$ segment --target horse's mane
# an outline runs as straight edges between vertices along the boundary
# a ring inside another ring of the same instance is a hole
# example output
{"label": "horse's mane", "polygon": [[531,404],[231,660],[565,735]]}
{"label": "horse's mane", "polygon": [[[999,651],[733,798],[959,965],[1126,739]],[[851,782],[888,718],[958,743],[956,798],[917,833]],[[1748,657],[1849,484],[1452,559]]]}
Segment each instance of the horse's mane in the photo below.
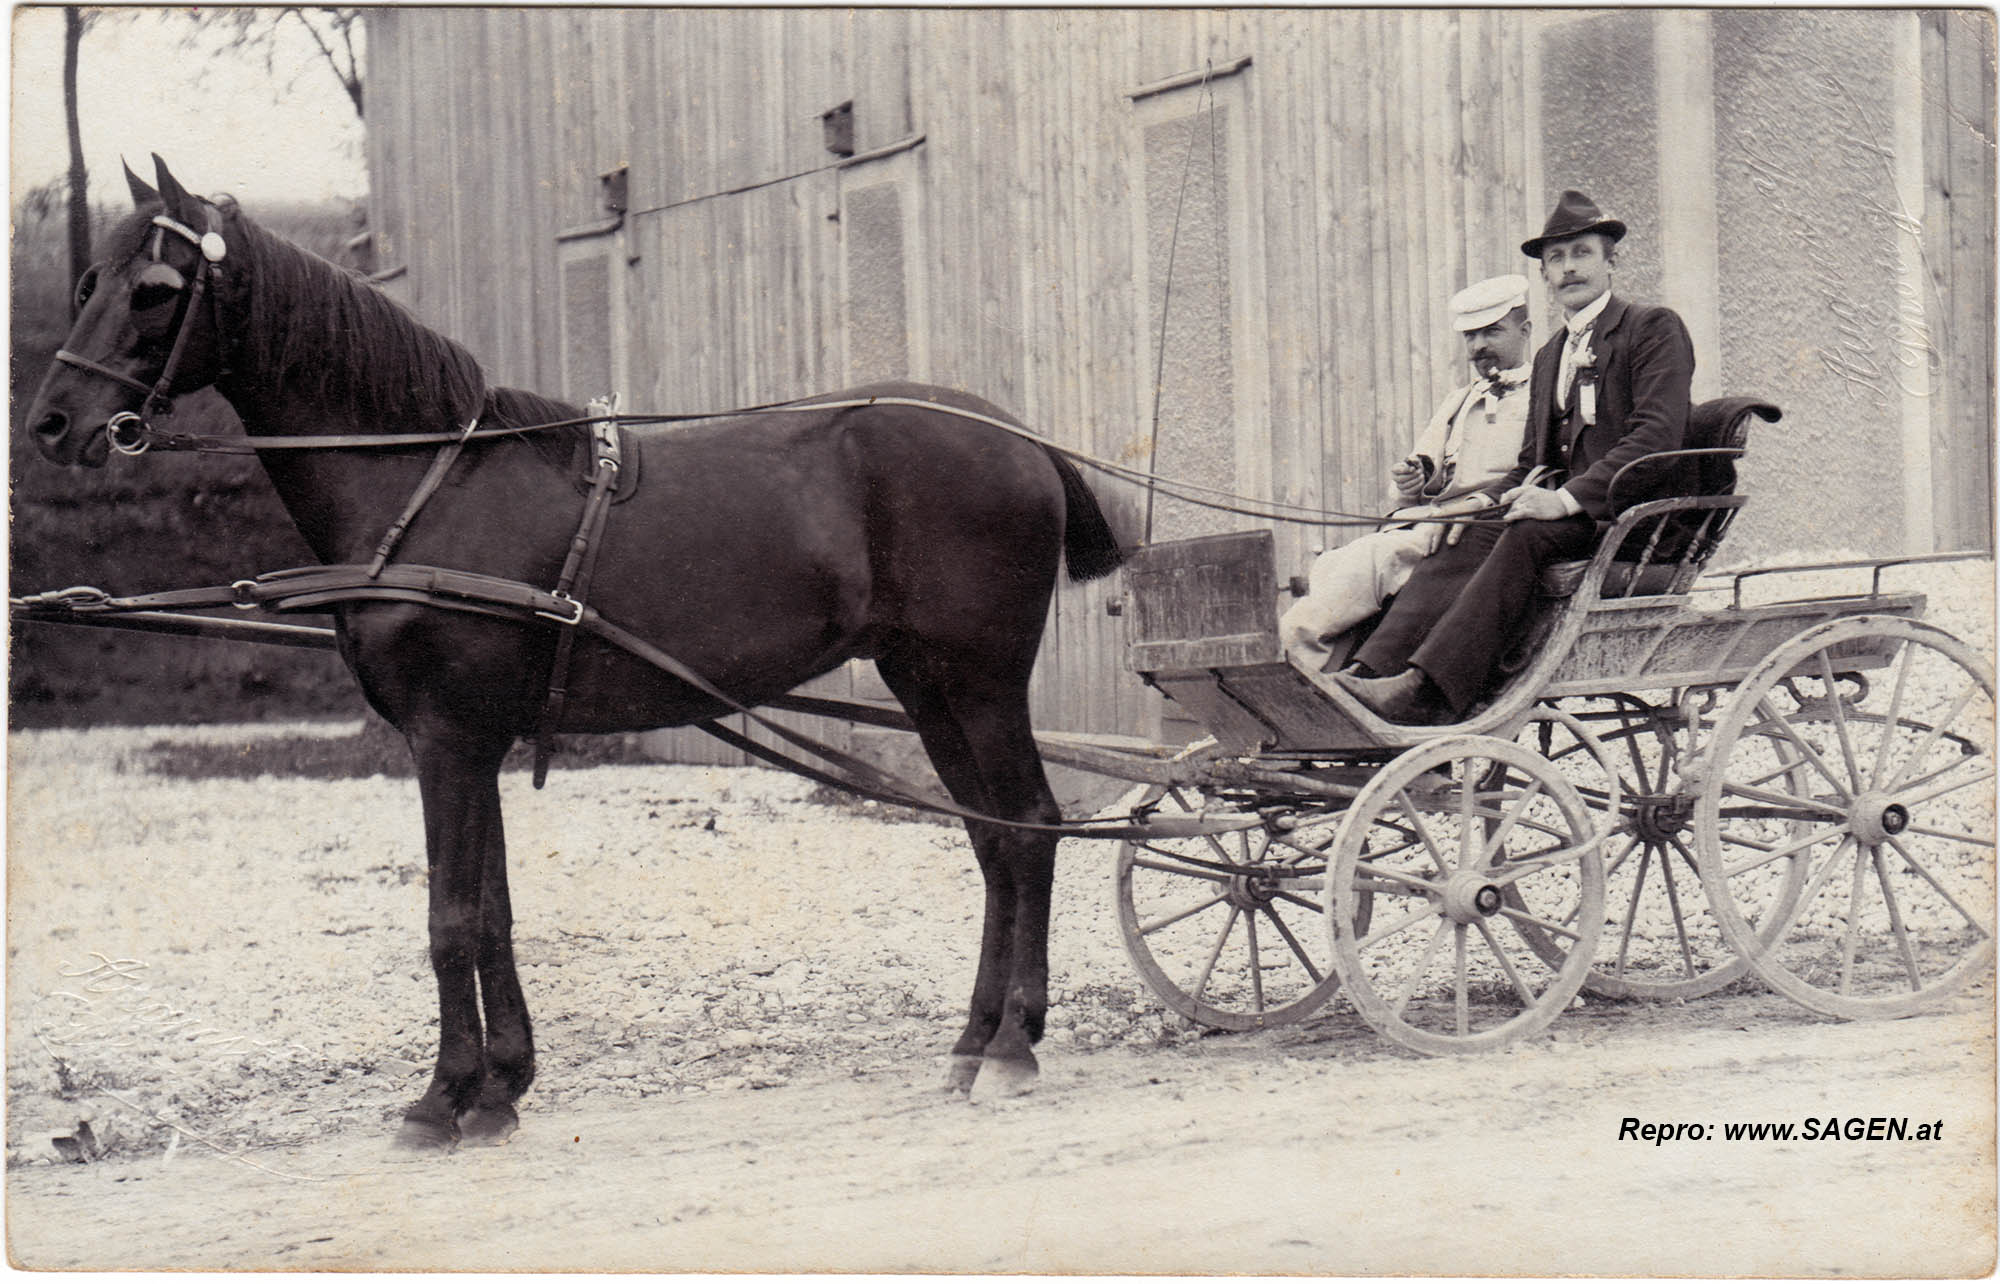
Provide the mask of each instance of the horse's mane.
{"label": "horse's mane", "polygon": [[[488,388],[481,424],[487,427],[506,427],[558,423],[580,418],[584,413],[583,409],[525,390],[502,387]],[[569,449],[575,440],[588,434],[587,425],[577,425],[528,435],[524,439],[535,446],[549,463],[561,470],[569,466]]]}
{"label": "horse's mane", "polygon": [[233,362],[256,370],[275,388],[351,412],[368,428],[389,432],[461,426],[487,405],[489,389],[477,360],[458,343],[431,330],[362,278],[267,232],[227,200],[219,204],[230,251],[224,265],[224,295],[243,311],[230,323]]}

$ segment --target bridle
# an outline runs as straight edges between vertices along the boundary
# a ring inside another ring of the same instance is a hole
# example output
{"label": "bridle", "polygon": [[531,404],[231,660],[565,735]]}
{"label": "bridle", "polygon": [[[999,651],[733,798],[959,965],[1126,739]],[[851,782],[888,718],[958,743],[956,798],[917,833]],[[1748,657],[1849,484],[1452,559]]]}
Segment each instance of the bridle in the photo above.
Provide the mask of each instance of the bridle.
{"label": "bridle", "polygon": [[[156,381],[150,385],[65,348],[54,354],[57,361],[101,376],[145,394],[139,413],[123,410],[106,421],[106,434],[112,448],[126,455],[144,454],[148,447],[146,414],[156,412],[172,415],[171,387],[181,361],[190,329],[189,321],[205,294],[209,298],[211,327],[216,323],[211,279],[228,250],[217,228],[215,210],[203,206],[208,230],[199,232],[163,213],[151,218],[150,266],[141,270],[137,284],[164,285],[180,294],[169,357]],[[195,246],[200,254],[192,282],[163,258],[164,238],[169,231]],[[97,268],[86,275],[86,286],[94,281]]]}

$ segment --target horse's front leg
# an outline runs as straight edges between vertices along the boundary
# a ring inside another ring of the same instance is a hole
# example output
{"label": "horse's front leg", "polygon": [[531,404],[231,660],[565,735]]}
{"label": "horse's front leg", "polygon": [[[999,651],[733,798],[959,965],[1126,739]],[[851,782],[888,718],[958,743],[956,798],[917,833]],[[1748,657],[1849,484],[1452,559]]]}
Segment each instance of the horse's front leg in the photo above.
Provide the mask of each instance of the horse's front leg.
{"label": "horse's front leg", "polygon": [[429,874],[428,920],[430,955],[439,997],[439,1055],[432,1080],[423,1097],[407,1110],[397,1144],[412,1149],[450,1150],[459,1138],[458,1116],[474,1104],[485,1077],[487,1061],[478,1004],[478,968],[482,937],[483,888],[498,851],[504,853],[498,785],[499,752],[468,752],[447,738],[411,735],[424,814]]}
{"label": "horse's front leg", "polygon": [[501,1144],[515,1131],[519,1121],[514,1104],[525,1092],[534,1078],[534,1050],[529,1014],[516,969],[511,938],[512,919],[504,843],[497,824],[493,842],[489,845],[481,892],[481,915],[477,969],[485,1022],[485,1063],[480,1085],[471,1106],[457,1118],[462,1138],[468,1143]]}

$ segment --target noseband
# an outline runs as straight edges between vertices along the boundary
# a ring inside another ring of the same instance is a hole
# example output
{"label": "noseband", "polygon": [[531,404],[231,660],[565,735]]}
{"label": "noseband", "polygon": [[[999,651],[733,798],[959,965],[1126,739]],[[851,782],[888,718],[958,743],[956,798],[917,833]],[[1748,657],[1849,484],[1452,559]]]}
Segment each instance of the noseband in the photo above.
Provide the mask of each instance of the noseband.
{"label": "noseband", "polygon": [[[216,226],[215,211],[203,207],[209,229],[202,234],[164,214],[154,216],[150,255],[152,262],[179,276],[163,259],[164,234],[170,231],[197,247],[201,255],[192,284],[182,280],[180,288],[187,293],[177,317],[174,337],[166,364],[152,386],[64,348],[55,354],[57,361],[104,377],[145,394],[140,413],[124,411],[110,417],[105,428],[112,448],[129,455],[143,454],[147,448],[145,415],[159,408],[163,413],[172,414],[171,387],[181,361],[189,331],[189,320],[210,288],[210,279],[228,249]],[[213,324],[213,294],[209,294]]]}

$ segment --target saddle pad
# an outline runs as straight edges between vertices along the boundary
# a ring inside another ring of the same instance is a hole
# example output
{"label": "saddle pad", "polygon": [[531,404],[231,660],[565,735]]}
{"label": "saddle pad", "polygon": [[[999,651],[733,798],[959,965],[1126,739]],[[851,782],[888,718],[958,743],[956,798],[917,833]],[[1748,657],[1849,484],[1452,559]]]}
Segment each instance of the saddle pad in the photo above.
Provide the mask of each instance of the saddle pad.
{"label": "saddle pad", "polygon": [[[620,426],[617,430],[620,450],[619,471],[611,497],[612,504],[622,503],[636,494],[640,481],[640,443],[630,429]],[[579,494],[588,495],[595,473],[592,443],[587,436],[577,442],[572,455],[571,480]]]}

